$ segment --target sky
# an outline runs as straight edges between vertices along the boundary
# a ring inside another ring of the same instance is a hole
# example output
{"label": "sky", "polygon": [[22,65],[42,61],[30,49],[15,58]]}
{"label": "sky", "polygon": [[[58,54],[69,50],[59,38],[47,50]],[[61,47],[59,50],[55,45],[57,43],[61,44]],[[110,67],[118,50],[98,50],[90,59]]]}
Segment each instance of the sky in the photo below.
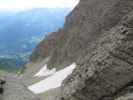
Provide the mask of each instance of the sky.
{"label": "sky", "polygon": [[0,0],[0,10],[27,10],[35,8],[73,8],[78,4],[79,0]]}

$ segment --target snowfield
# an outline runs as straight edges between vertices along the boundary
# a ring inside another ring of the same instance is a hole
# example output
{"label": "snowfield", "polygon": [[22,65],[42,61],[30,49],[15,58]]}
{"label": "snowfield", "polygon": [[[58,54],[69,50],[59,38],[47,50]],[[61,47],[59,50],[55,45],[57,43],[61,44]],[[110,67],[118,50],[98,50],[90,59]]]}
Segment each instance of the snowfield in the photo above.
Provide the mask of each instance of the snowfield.
{"label": "snowfield", "polygon": [[[71,64],[71,65],[66,67],[63,69],[56,72],[52,75],[41,81],[28,87],[29,90],[36,94],[44,93],[45,92],[51,89],[57,88],[61,86],[64,79],[68,77],[73,71],[76,67],[76,63],[75,63]],[[44,74],[46,73],[41,73],[44,72],[46,71],[42,71],[42,72],[40,70],[40,73]],[[46,69],[46,65],[43,69],[44,70]]]}
{"label": "snowfield", "polygon": [[46,77],[51,75],[55,73],[56,71],[56,69],[54,68],[51,70],[50,71],[47,67],[47,65],[43,65],[45,66],[41,69],[40,70],[37,74],[34,75],[34,77]]}

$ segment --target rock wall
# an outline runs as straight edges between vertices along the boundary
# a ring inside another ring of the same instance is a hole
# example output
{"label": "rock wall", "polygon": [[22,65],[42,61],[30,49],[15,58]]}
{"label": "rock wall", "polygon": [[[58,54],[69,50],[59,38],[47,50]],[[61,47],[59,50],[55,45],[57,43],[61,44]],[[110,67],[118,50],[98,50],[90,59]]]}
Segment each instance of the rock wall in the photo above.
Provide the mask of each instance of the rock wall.
{"label": "rock wall", "polygon": [[133,86],[133,55],[132,57],[133,51],[133,25],[132,20],[133,22],[133,11],[123,18],[123,19],[119,24],[114,27],[110,29],[110,31],[105,32],[102,37],[99,41],[97,48],[90,56],[90,54],[85,56],[84,61],[78,64],[78,67],[72,75],[64,81],[64,83],[62,87],[62,91],[63,89],[61,100],[114,100],[115,96],[124,89],[128,86],[132,84]]}
{"label": "rock wall", "polygon": [[[63,39],[57,37],[60,37],[61,36],[57,34],[61,33],[56,32],[56,35],[52,34],[53,37],[55,37],[53,43],[57,43],[51,48],[47,49],[47,48],[45,50],[46,45],[44,46],[45,43],[47,43],[49,47],[50,45],[48,44],[52,42],[48,42],[47,39],[43,39],[45,40],[39,44],[39,45],[33,54],[34,55],[38,55],[39,53],[39,56],[34,56],[34,60],[35,59],[39,57],[45,58],[46,56],[44,55],[49,54],[47,55],[51,56],[51,60],[49,62],[49,67],[66,66],[73,62],[77,61],[81,59],[88,53],[90,53],[95,49],[95,45],[98,39],[99,38],[100,38],[103,32],[108,30],[118,23],[120,21],[121,17],[125,15],[133,9],[132,4],[133,6],[133,4],[132,0],[81,0],[80,2],[74,10],[67,16],[66,21],[66,22],[63,29],[61,29],[61,31]],[[47,50],[50,52],[50,54],[46,51]],[[59,42],[54,42],[57,41]],[[39,49],[42,48],[44,49]]]}
{"label": "rock wall", "polygon": [[[113,100],[117,98],[123,90],[133,83],[133,25],[133,0],[81,0],[75,9],[67,16],[65,25],[62,31],[62,37],[58,39],[58,42],[51,47],[52,48],[47,55],[51,57],[48,63],[49,67],[55,67],[61,68],[75,61],[78,65],[74,72],[65,80],[62,86],[61,93],[58,97],[58,100]],[[40,52],[42,55],[46,53],[44,46],[43,50],[39,51],[39,48],[36,49],[36,52]],[[56,35],[55,41],[57,41],[56,38],[60,35]],[[45,43],[45,38],[44,41]]]}

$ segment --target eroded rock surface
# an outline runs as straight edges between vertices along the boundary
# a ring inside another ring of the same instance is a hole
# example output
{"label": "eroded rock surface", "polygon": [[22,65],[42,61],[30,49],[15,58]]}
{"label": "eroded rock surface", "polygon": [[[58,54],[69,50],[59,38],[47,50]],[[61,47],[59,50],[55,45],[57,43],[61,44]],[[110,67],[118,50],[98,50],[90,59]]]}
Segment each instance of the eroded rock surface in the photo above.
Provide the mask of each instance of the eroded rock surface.
{"label": "eroded rock surface", "polygon": [[118,94],[130,84],[133,80],[133,30],[133,12],[131,12],[125,16],[122,20],[122,21],[118,23],[119,24],[112,28],[110,29],[111,30],[104,33],[97,46],[97,49],[90,55],[85,56],[84,60],[80,64],[79,62],[79,66],[71,76],[66,80],[64,82],[62,89],[63,90],[61,100],[114,100],[116,95]]}
{"label": "eroded rock surface", "polygon": [[[75,70],[64,82],[62,86],[61,92],[58,96],[57,100],[115,100],[120,100],[123,95],[127,96],[126,93],[121,95],[121,92],[125,91],[125,90],[133,80],[133,0],[81,0],[77,7],[67,16],[65,25],[62,30],[63,36],[66,39],[60,40],[63,38],[58,38],[58,43],[54,44],[54,48],[50,47],[52,50],[49,55],[51,59],[49,60],[48,65],[50,67],[56,67],[56,68],[61,66],[61,68],[73,62],[76,62],[78,66]],[[45,54],[45,48],[45,47],[41,51],[41,54]],[[44,41],[46,45],[50,43],[45,42],[45,38]],[[125,98],[124,100],[129,100]],[[53,41],[57,41],[56,39]]]}
{"label": "eroded rock surface", "polygon": [[77,59],[82,60],[83,57],[87,54],[93,52],[96,47],[95,47],[98,40],[102,35],[105,32],[103,31],[107,31],[117,24],[121,19],[122,17],[128,13],[133,10],[133,1],[131,0],[81,0],[80,2],[74,10],[67,16],[65,25],[64,26],[60,31],[53,34],[40,43],[36,50],[33,53],[33,57],[34,59],[39,58],[38,56],[42,57],[41,58],[49,56],[51,57],[51,59],[48,64],[49,67],[56,67],[60,69],[72,63],[77,61],[78,63]]}

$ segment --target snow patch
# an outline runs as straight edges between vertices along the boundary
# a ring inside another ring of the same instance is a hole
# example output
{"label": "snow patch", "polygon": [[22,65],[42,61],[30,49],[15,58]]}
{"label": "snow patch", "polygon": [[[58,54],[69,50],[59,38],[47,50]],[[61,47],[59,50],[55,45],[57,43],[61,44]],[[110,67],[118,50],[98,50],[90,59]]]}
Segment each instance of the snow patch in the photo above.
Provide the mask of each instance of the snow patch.
{"label": "snow patch", "polygon": [[56,71],[56,69],[54,68],[51,70],[50,71],[47,67],[47,65],[44,65],[44,67],[40,69],[40,71],[33,76],[36,77],[46,77],[51,75],[55,73]]}
{"label": "snow patch", "polygon": [[57,88],[61,86],[64,79],[66,78],[72,73],[76,66],[76,63],[75,63],[71,64],[71,65],[66,67],[66,68],[63,69],[58,71],[52,75],[45,79],[39,82],[28,87],[29,90],[36,94],[44,93],[45,92],[51,89]]}

